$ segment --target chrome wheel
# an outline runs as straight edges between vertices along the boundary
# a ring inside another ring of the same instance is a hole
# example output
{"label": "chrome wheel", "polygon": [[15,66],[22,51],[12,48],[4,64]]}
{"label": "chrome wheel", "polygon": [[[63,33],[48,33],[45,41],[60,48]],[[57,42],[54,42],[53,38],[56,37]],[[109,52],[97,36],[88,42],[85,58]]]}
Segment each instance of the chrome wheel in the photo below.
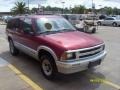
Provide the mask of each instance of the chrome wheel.
{"label": "chrome wheel", "polygon": [[44,59],[46,60],[43,60],[42,64],[43,72],[48,76],[50,76],[52,73],[52,67],[49,61],[50,60]]}

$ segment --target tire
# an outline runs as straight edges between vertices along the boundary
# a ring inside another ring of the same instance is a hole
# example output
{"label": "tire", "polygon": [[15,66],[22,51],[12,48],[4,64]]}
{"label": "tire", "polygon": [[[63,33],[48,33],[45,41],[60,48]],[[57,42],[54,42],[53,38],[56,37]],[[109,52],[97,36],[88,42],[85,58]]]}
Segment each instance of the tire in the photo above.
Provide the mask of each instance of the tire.
{"label": "tire", "polygon": [[53,80],[56,76],[57,74],[57,70],[56,65],[54,60],[50,54],[45,54],[40,57],[41,62],[40,63],[41,71],[44,77],[49,80]]}
{"label": "tire", "polygon": [[84,32],[88,32],[89,31],[89,27],[87,26],[84,27]]}
{"label": "tire", "polygon": [[97,22],[97,23],[100,27],[102,25],[101,22]]}
{"label": "tire", "polygon": [[96,33],[96,28],[93,28],[92,33]]}
{"label": "tire", "polygon": [[17,56],[19,54],[19,50],[15,47],[13,41],[11,40],[9,40],[9,44],[10,52],[13,56]]}
{"label": "tire", "polygon": [[118,26],[117,25],[117,23],[115,22],[111,25],[114,27]]}

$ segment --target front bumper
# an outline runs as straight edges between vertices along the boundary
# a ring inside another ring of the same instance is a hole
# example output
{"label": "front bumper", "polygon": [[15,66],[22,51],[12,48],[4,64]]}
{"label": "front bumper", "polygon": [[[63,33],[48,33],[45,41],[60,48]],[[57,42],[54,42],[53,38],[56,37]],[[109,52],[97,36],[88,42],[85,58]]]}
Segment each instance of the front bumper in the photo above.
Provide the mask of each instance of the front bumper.
{"label": "front bumper", "polygon": [[77,72],[82,71],[88,69],[88,66],[90,62],[98,61],[99,60],[103,60],[104,59],[106,55],[106,51],[101,52],[99,55],[92,56],[94,57],[87,58],[83,60],[76,60],[68,62],[66,62],[56,61],[56,65],[57,65],[58,72],[65,74],[68,74]]}

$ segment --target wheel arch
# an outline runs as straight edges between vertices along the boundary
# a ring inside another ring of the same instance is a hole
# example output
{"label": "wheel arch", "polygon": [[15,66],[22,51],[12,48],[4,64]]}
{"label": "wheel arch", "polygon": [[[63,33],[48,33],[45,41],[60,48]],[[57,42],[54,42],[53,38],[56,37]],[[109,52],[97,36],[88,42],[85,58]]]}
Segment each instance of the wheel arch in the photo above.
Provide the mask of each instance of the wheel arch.
{"label": "wheel arch", "polygon": [[112,25],[115,24],[117,24],[114,26],[118,26],[118,23],[117,22],[113,22]]}
{"label": "wheel arch", "polygon": [[55,52],[50,48],[46,46],[39,46],[37,50],[37,55],[39,60],[39,57],[40,53],[45,52],[49,53],[53,58],[56,62],[58,59],[58,58]]}
{"label": "wheel arch", "polygon": [[117,25],[117,22],[113,22],[112,24],[116,23]]}

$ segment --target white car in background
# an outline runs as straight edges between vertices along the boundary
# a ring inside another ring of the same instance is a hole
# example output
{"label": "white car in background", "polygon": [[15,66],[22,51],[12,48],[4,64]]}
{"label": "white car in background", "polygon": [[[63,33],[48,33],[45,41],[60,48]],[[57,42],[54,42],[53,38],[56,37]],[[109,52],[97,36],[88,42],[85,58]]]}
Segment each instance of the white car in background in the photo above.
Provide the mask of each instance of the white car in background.
{"label": "white car in background", "polygon": [[106,25],[111,26],[111,25],[115,27],[118,26],[120,26],[120,19],[118,19],[114,17],[107,17],[106,19],[102,20],[98,20],[97,23],[99,25]]}

